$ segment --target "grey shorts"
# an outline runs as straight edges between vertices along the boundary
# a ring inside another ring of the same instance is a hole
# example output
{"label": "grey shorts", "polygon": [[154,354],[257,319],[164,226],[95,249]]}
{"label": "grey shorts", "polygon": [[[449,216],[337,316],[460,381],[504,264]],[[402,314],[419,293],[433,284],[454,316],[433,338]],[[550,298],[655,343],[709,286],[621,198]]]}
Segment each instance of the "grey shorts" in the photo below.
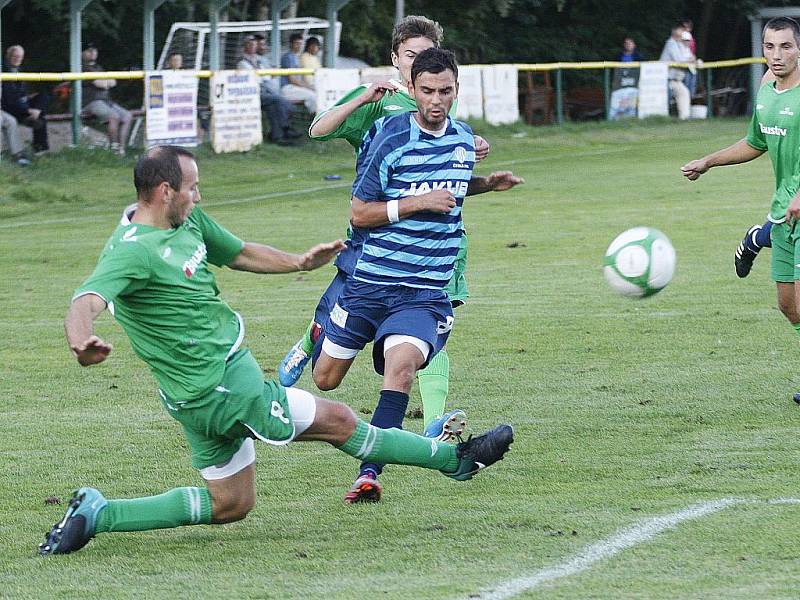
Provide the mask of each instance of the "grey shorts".
{"label": "grey shorts", "polygon": [[83,110],[95,116],[102,122],[108,122],[112,117],[124,122],[130,121],[132,116],[130,112],[117,104],[116,103],[102,100],[95,100],[86,105]]}

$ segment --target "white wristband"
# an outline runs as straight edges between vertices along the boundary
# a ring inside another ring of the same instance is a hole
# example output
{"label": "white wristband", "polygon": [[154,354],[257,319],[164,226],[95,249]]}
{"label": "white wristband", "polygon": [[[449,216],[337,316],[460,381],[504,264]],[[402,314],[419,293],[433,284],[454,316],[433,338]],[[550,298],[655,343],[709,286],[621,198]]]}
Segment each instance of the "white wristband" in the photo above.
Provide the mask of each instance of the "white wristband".
{"label": "white wristband", "polygon": [[396,223],[400,221],[399,212],[399,200],[391,200],[387,202],[386,209],[389,223]]}

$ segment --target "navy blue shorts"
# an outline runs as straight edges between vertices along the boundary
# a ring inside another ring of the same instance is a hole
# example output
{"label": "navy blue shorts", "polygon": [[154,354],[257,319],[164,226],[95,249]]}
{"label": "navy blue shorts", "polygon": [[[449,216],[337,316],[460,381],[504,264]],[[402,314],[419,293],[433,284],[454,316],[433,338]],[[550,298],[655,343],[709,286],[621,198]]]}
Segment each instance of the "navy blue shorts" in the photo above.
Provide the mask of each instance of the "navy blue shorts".
{"label": "navy blue shorts", "polygon": [[315,314],[314,319],[324,330],[328,322],[328,318],[336,303],[345,284],[349,277],[347,273],[337,268],[337,273],[321,297],[315,310]]}
{"label": "navy blue shorts", "polygon": [[325,326],[325,337],[335,344],[354,350],[362,350],[369,341],[374,341],[373,362],[376,373],[383,374],[384,368],[383,344],[386,337],[394,334],[412,336],[428,343],[430,351],[422,369],[445,346],[454,322],[452,307],[447,294],[442,290],[421,289],[399,286],[385,286],[372,284],[348,278]]}

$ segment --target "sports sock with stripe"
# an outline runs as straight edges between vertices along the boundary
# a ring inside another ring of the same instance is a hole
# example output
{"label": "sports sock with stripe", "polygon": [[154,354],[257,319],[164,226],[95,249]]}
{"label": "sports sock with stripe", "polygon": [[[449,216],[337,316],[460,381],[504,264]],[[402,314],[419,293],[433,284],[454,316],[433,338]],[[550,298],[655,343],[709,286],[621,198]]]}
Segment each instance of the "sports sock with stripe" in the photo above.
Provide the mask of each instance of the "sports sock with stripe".
{"label": "sports sock with stripe", "polygon": [[141,531],[176,527],[185,525],[204,524],[211,524],[212,510],[211,496],[206,488],[191,487],[173,488],[161,495],[129,499],[120,499],[108,500],[108,505],[98,514],[95,533],[106,532]]}
{"label": "sports sock with stripe", "polygon": [[[402,429],[402,425],[408,404],[409,398],[408,394],[394,390],[385,390],[381,390],[379,400],[370,423],[373,426],[384,429],[395,428]],[[370,473],[376,476],[382,472],[383,468],[382,464],[364,461],[360,468],[360,476]]]}
{"label": "sports sock with stripe", "polygon": [[456,446],[420,436],[397,428],[381,429],[358,419],[354,433],[339,449],[353,457],[369,462],[408,465],[450,472],[456,471],[459,461],[456,455]]}

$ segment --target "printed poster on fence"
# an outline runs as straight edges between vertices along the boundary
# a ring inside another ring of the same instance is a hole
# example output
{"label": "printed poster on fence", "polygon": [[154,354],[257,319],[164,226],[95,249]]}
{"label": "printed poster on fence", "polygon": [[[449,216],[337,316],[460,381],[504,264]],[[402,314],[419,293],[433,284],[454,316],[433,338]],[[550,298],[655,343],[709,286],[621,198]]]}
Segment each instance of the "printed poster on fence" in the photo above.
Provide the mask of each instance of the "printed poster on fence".
{"label": "printed poster on fence", "polygon": [[511,64],[482,67],[483,101],[483,108],[486,121],[492,125],[509,124],[519,121],[518,87],[518,75],[517,68]]}
{"label": "printed poster on fence", "polygon": [[638,117],[643,118],[651,116],[668,116],[669,112],[667,87],[668,63],[664,62],[643,62],[640,67],[639,84]]}
{"label": "printed poster on fence", "polygon": [[146,71],[145,83],[146,133],[147,145],[166,144],[184,146],[196,146],[198,142],[197,137],[197,111],[198,79],[194,71],[172,70],[168,71]]}
{"label": "printed poster on fence", "polygon": [[317,96],[317,111],[321,112],[331,107],[340,99],[353,89],[359,86],[361,81],[358,69],[335,69],[321,68],[316,70],[314,80]]}
{"label": "printed poster on fence", "polygon": [[226,70],[215,72],[210,79],[210,99],[212,112],[211,129],[211,139],[213,148],[216,153],[246,151],[263,142],[261,119],[260,88],[260,77],[252,70],[240,71]]}

